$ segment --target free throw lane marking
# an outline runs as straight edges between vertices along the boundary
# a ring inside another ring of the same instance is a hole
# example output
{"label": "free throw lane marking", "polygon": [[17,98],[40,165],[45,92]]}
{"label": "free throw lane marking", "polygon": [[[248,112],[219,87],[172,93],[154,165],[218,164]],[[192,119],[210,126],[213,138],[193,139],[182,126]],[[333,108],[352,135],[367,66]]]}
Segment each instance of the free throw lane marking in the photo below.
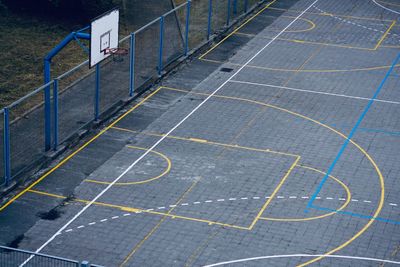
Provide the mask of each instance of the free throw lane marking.
{"label": "free throw lane marking", "polygon": [[[72,223],[78,218],[101,197],[116,183],[127,173],[139,162],[155,148],[168,136],[173,132],[182,124],[189,118],[211,98],[224,86],[239,73],[258,56],[276,40],[280,36],[311,8],[315,4],[320,0],[316,0],[310,5],[280,32],[270,41],[233,74],[212,93],[196,107],[185,117],[177,124],[173,127],[151,147],[136,160],[122,173],[112,182],[95,197],[63,226],[41,246],[35,251],[36,253],[40,252],[60,234]],[[34,256],[30,256],[27,260],[22,263],[21,266],[25,266]]]}

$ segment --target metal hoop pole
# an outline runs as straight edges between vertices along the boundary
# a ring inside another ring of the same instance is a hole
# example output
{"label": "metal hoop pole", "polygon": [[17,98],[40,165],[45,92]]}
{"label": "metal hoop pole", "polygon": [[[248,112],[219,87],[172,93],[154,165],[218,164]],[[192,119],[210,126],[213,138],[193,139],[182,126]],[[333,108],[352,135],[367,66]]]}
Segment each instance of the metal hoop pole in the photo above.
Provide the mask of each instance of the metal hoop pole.
{"label": "metal hoop pole", "polygon": [[185,56],[187,56],[189,51],[189,35],[190,19],[191,1],[189,0],[187,2],[187,8],[186,21],[185,38]]}
{"label": "metal hoop pole", "polygon": [[95,93],[94,114],[94,118],[96,122],[99,118],[99,113],[100,91],[100,63],[96,65],[96,80],[95,89]]}
{"label": "metal hoop pole", "polygon": [[134,94],[135,84],[135,76],[134,78],[135,72],[135,49],[136,39],[136,35],[135,33],[131,33],[130,46],[130,90],[129,95],[131,98]]}
{"label": "metal hoop pole", "polygon": [[4,148],[4,170],[5,186],[7,187],[9,184],[11,177],[11,166],[10,145],[10,140],[9,119],[9,109],[6,107],[3,114],[4,116],[4,122],[3,120],[4,126],[4,138],[3,142]]}
{"label": "metal hoop pole", "polygon": [[212,27],[211,29],[212,25],[211,27],[212,21],[212,0],[209,0],[208,13],[208,20],[207,35],[207,39],[209,42],[211,33]]}
{"label": "metal hoop pole", "polygon": [[159,58],[158,71],[158,75],[161,76],[163,67],[163,48],[164,30],[164,16],[161,16],[160,19],[160,37],[159,54]]}
{"label": "metal hoop pole", "polygon": [[59,98],[58,91],[58,79],[54,79],[53,86],[53,106],[54,120],[54,124],[53,129],[54,127],[54,137],[53,135],[54,141],[54,148],[53,146],[54,151],[56,151],[58,146],[59,132],[59,121],[58,102],[58,96]]}

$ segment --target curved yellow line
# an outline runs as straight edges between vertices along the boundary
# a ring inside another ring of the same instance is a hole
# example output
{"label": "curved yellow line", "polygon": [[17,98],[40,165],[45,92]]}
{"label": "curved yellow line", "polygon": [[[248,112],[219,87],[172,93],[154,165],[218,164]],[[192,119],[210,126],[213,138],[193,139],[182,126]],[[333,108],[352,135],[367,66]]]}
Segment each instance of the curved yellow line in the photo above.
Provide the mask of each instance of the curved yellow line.
{"label": "curved yellow line", "polygon": [[[230,99],[252,103],[278,110],[285,112],[304,119],[312,122],[323,127],[332,131],[340,136],[345,139],[349,138],[346,135],[331,127],[316,120],[300,114],[280,107],[265,103],[253,100],[235,97],[226,96],[220,95],[214,95],[214,97]],[[381,193],[378,206],[375,212],[372,217],[378,217],[383,207],[384,201],[385,190],[384,179],[382,174],[379,168],[375,162],[369,154],[359,145],[350,139],[350,143],[363,153],[371,163],[379,176],[379,180],[381,189]],[[351,238],[347,241],[341,245],[325,253],[325,255],[329,255],[334,253],[342,249],[351,243],[366,231],[372,224],[376,220],[370,219],[368,223],[358,232]],[[299,267],[305,266],[322,259],[325,257],[321,256],[300,265]],[[163,87],[164,88],[172,90],[179,91],[187,92],[188,91],[173,88]],[[194,94],[205,95],[209,94],[190,92]]]}
{"label": "curved yellow line", "polygon": [[[310,27],[305,29],[295,30],[287,30],[284,32],[289,33],[296,33],[305,32],[313,30],[316,26],[316,24],[312,21],[308,19],[303,18],[299,18],[299,20],[302,20],[310,24]],[[289,16],[283,16],[281,17],[290,18],[295,18],[297,17]]]}
{"label": "curved yellow line", "polygon": [[[146,180],[133,182],[122,182],[116,183],[113,185],[121,185],[119,186],[128,185],[135,185],[147,183],[152,181],[157,180],[166,175],[170,171],[171,167],[172,166],[171,161],[168,157],[161,153],[153,150],[154,151],[149,151],[161,157],[167,162],[167,166],[165,170],[159,175],[155,177]],[[109,185],[111,183],[109,182],[100,181],[98,180],[86,179],[83,181],[87,182],[99,184]],[[133,146],[127,146],[130,148],[147,151],[149,149]]]}
{"label": "curved yellow line", "polygon": [[[362,68],[346,69],[342,70],[338,69],[319,69],[321,70],[315,69],[301,69],[303,70],[292,69],[274,68],[258,66],[254,65],[247,65],[248,68],[252,68],[266,70],[272,71],[287,72],[293,72],[314,73],[329,73],[348,72],[367,71],[380,70],[384,69],[388,69],[392,66],[384,66],[368,67]],[[400,64],[398,64],[394,66],[399,68]],[[235,65],[241,65],[239,64],[232,64]]]}
{"label": "curved yellow line", "polygon": [[[264,217],[260,218],[260,219],[268,221],[272,221],[291,222],[301,222],[314,220],[323,218],[328,217],[337,213],[338,212],[331,212],[326,214],[318,216],[306,218],[272,218]],[[329,175],[330,178],[334,180],[342,186],[346,192],[347,196],[346,202],[336,211],[340,211],[347,207],[351,200],[351,193],[348,187],[341,181],[337,178],[331,175]],[[299,165],[295,166],[298,167],[306,169],[317,172],[323,175],[327,174],[326,173],[322,171],[308,166]]]}
{"label": "curved yellow line", "polygon": [[[382,174],[379,168],[375,162],[369,154],[360,146],[352,140],[350,138],[350,142],[366,156],[373,166],[378,174],[381,188],[381,194],[379,202],[378,207],[372,217],[378,217],[383,207],[384,201],[385,188],[384,183],[384,179]],[[251,102],[261,105],[270,107],[302,118],[306,120],[310,121],[330,130],[342,137],[342,138],[347,139],[348,137],[342,133],[333,128],[318,121],[308,117],[292,111],[279,107],[257,101],[246,99],[241,99],[234,97],[226,97],[228,98]],[[342,249],[351,243],[365,232],[372,224],[376,220],[371,219],[362,229],[351,238],[347,241],[341,245],[325,253],[325,255],[330,255]],[[306,262],[297,267],[302,267],[310,264],[320,260],[325,257],[322,256]],[[222,96],[215,95],[215,97],[220,97]]]}
{"label": "curved yellow line", "polygon": [[392,6],[400,7],[400,4],[393,3],[385,1],[380,0],[376,0],[380,3],[386,4]]}

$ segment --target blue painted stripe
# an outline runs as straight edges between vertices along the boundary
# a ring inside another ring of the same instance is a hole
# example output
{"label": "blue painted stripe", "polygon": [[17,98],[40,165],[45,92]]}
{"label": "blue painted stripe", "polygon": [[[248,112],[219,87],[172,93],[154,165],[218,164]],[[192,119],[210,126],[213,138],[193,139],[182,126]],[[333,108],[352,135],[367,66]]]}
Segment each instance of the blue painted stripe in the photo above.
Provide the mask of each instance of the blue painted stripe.
{"label": "blue painted stripe", "polygon": [[318,195],[321,191],[323,186],[326,182],[343,153],[350,142],[351,138],[353,137],[362,121],[366,115],[372,105],[382,89],[388,78],[394,69],[395,65],[396,65],[400,58],[400,53],[396,58],[379,86],[373,96],[369,101],[366,107],[359,118],[349,135],[345,142],[339,151],[336,157],[330,166],[328,170],[315,191],[307,205],[305,212],[309,212],[307,210],[313,207],[313,203]]}

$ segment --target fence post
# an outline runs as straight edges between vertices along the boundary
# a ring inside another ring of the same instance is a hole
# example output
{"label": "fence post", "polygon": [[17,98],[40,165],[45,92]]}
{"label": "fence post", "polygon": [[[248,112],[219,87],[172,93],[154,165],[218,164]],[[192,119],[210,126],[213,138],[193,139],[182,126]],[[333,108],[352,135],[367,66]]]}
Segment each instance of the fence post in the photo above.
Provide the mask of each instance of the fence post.
{"label": "fence post", "polygon": [[6,106],[6,108],[4,108],[4,114],[3,112],[4,118],[3,122],[4,124],[3,131],[4,131],[3,135],[4,135],[3,139],[4,159],[4,170],[5,186],[7,187],[9,184],[11,177],[11,172],[10,145],[10,140],[9,119],[9,110]]}
{"label": "fence post", "polygon": [[100,63],[96,65],[96,78],[95,93],[95,97],[94,102],[95,100],[94,107],[94,119],[96,122],[99,118],[100,93]]}
{"label": "fence post", "polygon": [[80,267],[91,267],[91,264],[87,261],[82,261],[80,265]]}
{"label": "fence post", "polygon": [[[51,149],[51,101],[50,86],[47,86],[44,90],[44,98],[45,124],[45,151],[47,151]],[[45,63],[45,71],[44,69],[45,75],[45,81],[43,82],[47,83],[50,82],[50,66],[51,62],[49,60],[45,60],[44,65]]]}
{"label": "fence post", "polygon": [[56,151],[58,146],[59,126],[59,121],[58,102],[58,79],[54,79],[53,86],[53,101],[54,125],[53,127],[54,131],[54,137],[53,135],[54,141],[54,151]]}
{"label": "fence post", "polygon": [[230,22],[231,5],[231,0],[228,0],[227,15],[227,19],[226,26],[229,26]]}
{"label": "fence post", "polygon": [[187,56],[189,51],[189,34],[190,18],[191,4],[191,0],[187,0],[187,4],[186,21],[185,39],[185,56]]}
{"label": "fence post", "polygon": [[159,53],[158,72],[159,76],[161,76],[163,67],[163,48],[164,30],[164,16],[161,16],[160,19],[160,38]]}
{"label": "fence post", "polygon": [[211,29],[212,19],[212,0],[209,0],[208,13],[208,18],[207,35],[207,39],[209,42],[211,33],[212,27]]}
{"label": "fence post", "polygon": [[248,9],[248,0],[244,0],[244,13],[247,13]]}
{"label": "fence post", "polygon": [[135,71],[135,46],[136,42],[135,37],[136,39],[136,35],[135,33],[131,33],[130,46],[130,91],[129,96],[133,98],[135,86],[135,77],[134,79]]}
{"label": "fence post", "polygon": [[233,14],[236,15],[237,13],[237,1],[239,0],[232,0],[234,1],[233,4]]}

